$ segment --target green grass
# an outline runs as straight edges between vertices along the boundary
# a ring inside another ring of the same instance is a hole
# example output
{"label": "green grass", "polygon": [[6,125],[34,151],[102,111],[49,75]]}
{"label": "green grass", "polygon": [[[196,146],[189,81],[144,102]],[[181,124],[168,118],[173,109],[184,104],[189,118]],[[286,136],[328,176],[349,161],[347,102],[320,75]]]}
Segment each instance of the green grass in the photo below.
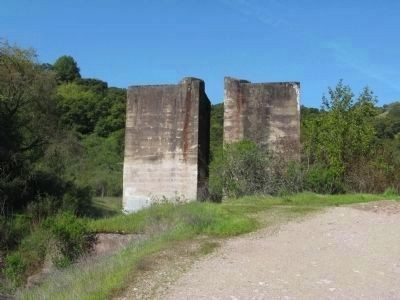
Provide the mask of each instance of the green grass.
{"label": "green grass", "polygon": [[389,195],[357,194],[327,195],[318,194],[305,192],[297,194],[284,196],[285,197],[259,196],[248,196],[229,200],[221,204],[229,211],[235,213],[255,213],[269,209],[278,206],[290,206],[297,209],[310,210],[333,206],[347,205],[351,204],[375,201],[389,199],[399,200],[400,198],[395,196]]}
{"label": "green grass", "polygon": [[157,234],[161,232],[165,232],[174,228],[186,228],[191,230],[197,234],[206,234],[216,236],[229,236],[249,232],[255,229],[257,225],[255,220],[243,214],[230,212],[221,205],[213,203],[207,203],[193,202],[182,205],[168,204],[162,204],[156,205],[133,214],[125,215],[120,215],[108,218],[92,220],[89,224],[90,229],[94,232],[142,233]]}
{"label": "green grass", "polygon": [[[268,216],[278,215],[277,220],[282,220],[281,215],[287,219],[320,210],[326,207],[388,199],[400,199],[393,196],[354,194],[356,195],[320,195],[309,193],[304,193],[282,197],[254,196],[228,200],[220,204],[195,202],[181,205],[167,204],[156,205],[133,214],[127,215],[117,214],[106,218],[89,220],[89,228],[93,232],[146,233],[150,238],[139,244],[133,244],[112,255],[103,257],[94,262],[77,264],[59,272],[50,278],[40,286],[32,289],[23,289],[16,295],[21,299],[106,299],[115,294],[127,286],[130,280],[138,271],[143,260],[179,241],[190,240],[198,236],[210,237],[209,241],[205,241],[199,252],[205,254],[210,252],[219,245],[214,241],[214,237],[227,237],[254,231],[262,225],[271,225],[273,221],[260,222],[259,215]],[[119,210],[115,205],[112,209],[112,204],[108,203],[110,209]]]}
{"label": "green grass", "polygon": [[122,201],[120,197],[94,197],[93,199],[94,217],[107,217],[122,214]]}

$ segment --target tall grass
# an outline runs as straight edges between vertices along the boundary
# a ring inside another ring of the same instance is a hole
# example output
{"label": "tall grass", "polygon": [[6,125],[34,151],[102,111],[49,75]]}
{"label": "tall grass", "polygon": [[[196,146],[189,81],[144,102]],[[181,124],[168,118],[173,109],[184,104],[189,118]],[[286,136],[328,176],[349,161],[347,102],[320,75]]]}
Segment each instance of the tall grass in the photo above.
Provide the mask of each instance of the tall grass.
{"label": "tall grass", "polygon": [[255,229],[255,221],[241,213],[232,213],[219,204],[211,203],[192,202],[183,205],[169,204],[159,204],[130,215],[120,215],[113,217],[95,220],[92,220],[89,224],[90,229],[94,232],[142,233],[156,234],[170,230],[172,228],[187,228],[197,233],[208,234],[218,236],[228,236],[248,232]]}

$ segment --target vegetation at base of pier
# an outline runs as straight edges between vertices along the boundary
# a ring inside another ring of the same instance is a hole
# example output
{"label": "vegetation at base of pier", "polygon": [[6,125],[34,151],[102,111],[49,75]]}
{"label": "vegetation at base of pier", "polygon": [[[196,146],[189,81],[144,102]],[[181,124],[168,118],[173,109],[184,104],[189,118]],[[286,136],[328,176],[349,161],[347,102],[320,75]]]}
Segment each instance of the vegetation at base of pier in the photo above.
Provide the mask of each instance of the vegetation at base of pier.
{"label": "vegetation at base of pier", "polygon": [[[400,101],[381,107],[376,106],[376,98],[371,90],[367,87],[362,90],[358,97],[355,97],[350,87],[341,80],[335,87],[328,90],[328,96],[324,96],[321,109],[301,107],[301,154],[300,161],[291,161],[280,155],[272,155],[248,140],[231,145],[213,144],[213,159],[210,166],[210,178],[209,185],[212,198],[222,198],[222,191],[230,196],[251,195],[255,193],[278,195],[282,193],[293,193],[303,191],[331,194],[346,193],[381,193],[390,188],[400,193]],[[211,120],[222,120],[219,116]],[[211,128],[220,128],[213,124]],[[220,110],[215,113],[223,114]]]}
{"label": "vegetation at base of pier", "polygon": [[[378,108],[373,92],[367,87],[356,98],[350,88],[341,81],[323,97],[321,109],[301,107],[301,161],[280,160],[248,140],[223,147],[223,104],[212,105],[211,130],[210,200],[221,201],[223,193],[230,198],[220,203],[193,203],[177,206],[170,204],[158,205],[129,216],[119,214],[122,189],[122,169],[123,159],[126,89],[111,87],[100,79],[82,78],[77,62],[71,56],[61,56],[53,65],[39,62],[35,50],[22,48],[3,42],[0,47],[0,283],[4,289],[13,290],[48,262],[66,270],[59,273],[65,285],[60,292],[50,281],[33,291],[40,293],[46,289],[51,294],[57,290],[62,296],[75,289],[77,294],[85,292],[94,297],[108,295],[123,285],[126,277],[141,259],[177,241],[196,238],[201,235],[222,237],[253,231],[259,225],[251,214],[284,205],[291,213],[300,214],[326,206],[398,197],[400,185],[400,101]],[[105,258],[81,272],[70,266],[79,256],[88,252],[93,235],[99,232],[147,233],[151,238],[138,246],[132,246],[116,255]],[[71,274],[80,279],[80,283],[71,279]],[[94,287],[89,292],[84,286]],[[22,291],[21,295],[28,297],[28,293]],[[352,193],[375,193],[370,195]]]}

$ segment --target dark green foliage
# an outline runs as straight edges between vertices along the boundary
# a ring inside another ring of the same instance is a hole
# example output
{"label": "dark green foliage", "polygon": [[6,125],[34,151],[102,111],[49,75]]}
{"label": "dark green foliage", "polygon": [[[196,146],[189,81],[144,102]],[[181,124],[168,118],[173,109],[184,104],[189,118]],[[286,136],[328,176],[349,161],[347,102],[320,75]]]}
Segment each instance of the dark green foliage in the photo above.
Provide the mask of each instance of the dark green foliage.
{"label": "dark green foliage", "polygon": [[223,145],[223,128],[224,108],[223,103],[219,103],[211,106],[210,135],[210,145],[211,159],[213,159],[217,152],[221,150]]}
{"label": "dark green foliage", "polygon": [[75,177],[77,182],[78,182],[82,185],[90,185],[96,196],[117,196],[122,194],[122,178],[123,156],[123,131],[121,130],[112,133],[107,137],[101,137],[95,134],[86,136],[82,141],[83,151],[84,155],[73,162],[75,163],[70,164],[67,171],[70,177]]}
{"label": "dark green foliage", "polygon": [[51,259],[54,264],[59,267],[64,267],[68,265],[80,255],[89,249],[91,238],[88,232],[86,222],[70,213],[65,212],[48,218],[39,225],[31,229],[31,233],[23,238],[16,250],[7,255],[5,262],[5,268],[4,272],[10,283],[14,286],[18,286],[22,284],[26,277],[37,271],[46,259]]}
{"label": "dark green foliage", "polygon": [[[109,88],[106,93],[104,101],[109,104],[107,108],[107,113],[100,119],[98,121],[95,128],[95,133],[102,137],[106,137],[112,133],[119,131],[124,130],[125,126],[126,103],[126,90],[118,88]],[[121,145],[123,145],[123,139],[121,139]]]}
{"label": "dark green foliage", "polygon": [[73,212],[79,215],[83,215],[90,212],[91,200],[91,189],[87,186],[80,186],[75,182],[64,179],[52,173],[44,173],[38,170],[28,186],[31,189],[30,194],[30,201],[27,200],[27,212],[31,214],[32,221],[39,222],[43,218],[63,210]]}
{"label": "dark green foliage", "polygon": [[305,183],[305,189],[311,191],[318,193],[324,194],[328,194],[340,192],[344,192],[344,188],[340,182],[337,182],[337,178],[335,172],[327,166],[318,163],[314,163],[314,164],[310,166],[306,174]]}
{"label": "dark green foliage", "polygon": [[107,89],[106,83],[97,80],[89,79],[82,79],[76,82],[63,84],[58,87],[57,92],[58,104],[61,114],[61,121],[66,127],[77,131],[82,134],[89,134],[95,132],[99,135],[104,137],[113,132],[124,128],[125,124],[125,105],[126,91],[123,89],[113,88]]}
{"label": "dark green foliage", "polygon": [[58,196],[45,193],[36,194],[28,203],[23,213],[19,214],[4,216],[0,216],[0,250],[9,251],[16,248],[21,241],[30,234],[31,228],[40,225],[47,217],[63,212],[69,212],[79,216],[87,215],[91,214],[91,199],[92,193],[90,188],[86,187],[80,187],[70,182],[64,182],[59,187]]}
{"label": "dark green foliage", "polygon": [[[47,163],[56,162],[57,168],[62,170],[66,177],[77,182],[82,186],[87,185],[91,186],[95,194],[99,196],[111,196],[122,195],[122,173],[125,117],[125,104],[126,90],[117,88],[107,88],[106,84],[100,81],[82,79],[73,83],[62,84],[58,88],[58,104],[62,115],[60,119],[66,131],[71,130],[68,135],[64,134],[55,139],[50,149],[46,154]],[[65,164],[60,164],[60,159]]]}
{"label": "dark green foliage", "polygon": [[71,82],[81,77],[79,68],[76,61],[75,61],[73,57],[65,55],[60,57],[59,57],[53,65],[53,70],[56,72],[57,76],[57,80],[60,82]]}
{"label": "dark green foliage", "polygon": [[102,94],[106,92],[108,88],[108,86],[107,82],[102,81],[102,80],[90,78],[80,78],[76,80],[76,82],[78,85],[86,87],[86,89],[90,90],[95,93],[98,94]]}
{"label": "dark green foliage", "polygon": [[[57,139],[52,146],[52,152],[48,152],[52,162],[59,158],[66,163],[60,166],[68,179],[78,182],[82,186],[89,185],[97,196],[111,196],[122,195],[122,171],[124,138],[126,89],[108,88],[105,82],[94,79],[80,79],[73,82],[59,85],[57,91],[58,106],[60,110],[60,120],[65,131],[77,132],[77,135],[71,134]],[[65,143],[66,138],[71,142]]]}
{"label": "dark green foliage", "polygon": [[38,64],[34,50],[26,50],[3,43],[0,47],[0,250],[10,254],[7,256],[5,273],[13,285],[21,285],[26,276],[36,271],[48,257],[52,258],[57,265],[64,266],[77,257],[88,246],[84,224],[75,217],[91,213],[91,197],[93,192],[99,195],[120,195],[122,190],[122,169],[126,90],[108,87],[107,83],[96,79],[80,79],[79,69],[74,59],[66,56],[59,58],[54,65]]}
{"label": "dark green foliage", "polygon": [[73,214],[65,212],[46,219],[43,223],[43,229],[48,230],[55,243],[59,253],[53,259],[55,264],[62,267],[67,265],[88,249],[90,245],[89,234],[86,223],[83,219],[79,219]]}
{"label": "dark green foliage", "polygon": [[[372,155],[374,148],[375,131],[372,122],[373,118],[376,114],[375,104],[376,100],[369,88],[365,88],[358,98],[354,100],[354,95],[349,86],[344,85],[341,80],[334,89],[329,88],[329,98],[325,97],[323,99],[322,113],[318,114],[312,114],[309,118],[302,121],[304,155],[309,168],[311,168],[310,174],[311,186],[321,189],[323,185],[326,192],[345,192],[345,187],[346,177],[349,173],[353,163],[362,157],[368,157]],[[321,177],[318,179],[314,172],[321,172]]]}
{"label": "dark green foliage", "polygon": [[210,174],[209,185],[211,197],[214,201],[220,199],[223,195],[229,197],[238,197],[246,195],[261,194],[265,194],[276,195],[282,193],[291,193],[301,191],[303,187],[303,171],[301,165],[292,161],[286,161],[281,157],[273,155],[263,150],[254,143],[249,141],[243,141],[226,145],[222,151],[217,152],[210,166]]}
{"label": "dark green foliage", "polygon": [[71,212],[79,216],[89,215],[92,203],[92,191],[90,187],[85,185],[83,186],[79,186],[76,184],[69,183],[63,195],[62,200],[61,207],[60,211],[64,211]]}
{"label": "dark green foliage", "polygon": [[400,174],[399,169],[400,148],[397,121],[400,125],[400,116],[397,112],[397,103],[381,108],[375,106],[376,98],[369,88],[365,88],[358,98],[354,98],[352,90],[341,81],[334,89],[329,89],[329,98],[324,97],[321,111],[303,108],[303,112],[301,124],[301,134],[303,149],[303,161],[307,171],[307,188],[313,191],[325,193],[364,192],[374,193],[383,191],[389,186],[393,186],[399,189]]}
{"label": "dark green foliage", "polygon": [[12,249],[16,247],[23,237],[29,234],[31,226],[30,218],[25,215],[15,215],[14,218],[7,218],[3,216],[0,216],[0,250],[6,251]]}
{"label": "dark green foliage", "polygon": [[400,102],[396,102],[386,106],[385,106],[381,114],[377,116],[374,123],[377,133],[377,137],[381,139],[394,139],[400,132]]}
{"label": "dark green foliage", "polygon": [[59,86],[57,90],[58,105],[61,115],[60,121],[68,128],[74,129],[80,133],[85,134],[92,133],[98,120],[104,113],[105,109],[102,104],[102,93],[100,95],[85,87],[74,82],[72,83],[66,83]]}
{"label": "dark green foliage", "polygon": [[46,145],[54,132],[55,124],[55,111],[54,90],[56,82],[53,73],[42,68],[36,61],[36,56],[33,50],[23,50],[3,43],[0,47],[0,192],[0,206],[3,214],[9,213],[12,209],[22,209],[33,192],[32,184],[36,175],[34,163],[43,155]]}
{"label": "dark green foliage", "polygon": [[18,247],[18,249],[8,254],[5,260],[5,266],[4,273],[10,284],[14,287],[22,285],[24,282],[25,278],[35,272],[42,264],[46,256],[46,249],[51,240],[48,232],[40,228],[39,228],[23,239]]}

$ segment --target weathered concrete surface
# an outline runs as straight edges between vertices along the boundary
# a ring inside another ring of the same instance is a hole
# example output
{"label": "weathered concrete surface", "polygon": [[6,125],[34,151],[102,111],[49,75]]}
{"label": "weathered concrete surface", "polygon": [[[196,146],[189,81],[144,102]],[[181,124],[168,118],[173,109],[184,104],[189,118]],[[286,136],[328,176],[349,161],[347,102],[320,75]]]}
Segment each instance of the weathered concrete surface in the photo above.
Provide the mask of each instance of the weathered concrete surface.
{"label": "weathered concrete surface", "polygon": [[224,82],[225,86],[224,103],[224,143],[230,143],[242,140],[251,140],[271,151],[282,152],[299,156],[300,140],[300,83],[296,82],[262,83],[252,83],[248,81],[226,77]]}
{"label": "weathered concrete surface", "polygon": [[123,185],[123,207],[125,211],[132,212],[147,206],[156,201],[186,201],[198,199],[206,188],[207,167],[209,158],[210,102],[205,94],[204,81],[193,78],[184,78],[178,85],[161,85],[133,86],[128,88]]}

